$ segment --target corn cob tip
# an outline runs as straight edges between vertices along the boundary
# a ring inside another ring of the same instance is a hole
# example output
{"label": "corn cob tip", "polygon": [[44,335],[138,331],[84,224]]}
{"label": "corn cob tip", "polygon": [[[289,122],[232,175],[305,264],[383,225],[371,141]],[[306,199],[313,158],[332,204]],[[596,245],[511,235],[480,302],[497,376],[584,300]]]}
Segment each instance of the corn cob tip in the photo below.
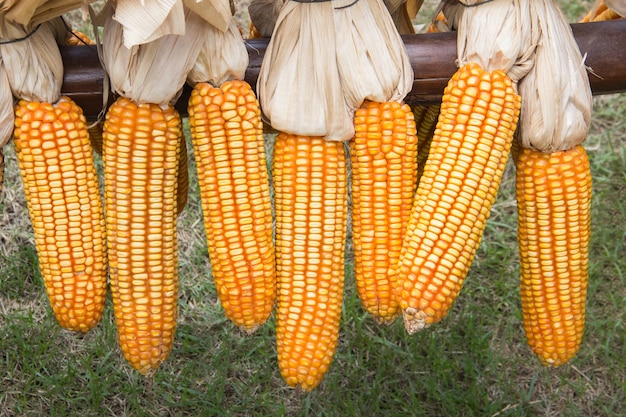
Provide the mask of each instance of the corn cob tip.
{"label": "corn cob tip", "polygon": [[410,307],[403,310],[403,315],[404,325],[406,330],[409,335],[412,335],[430,326],[430,323],[427,322],[428,315],[423,311],[412,307]]}

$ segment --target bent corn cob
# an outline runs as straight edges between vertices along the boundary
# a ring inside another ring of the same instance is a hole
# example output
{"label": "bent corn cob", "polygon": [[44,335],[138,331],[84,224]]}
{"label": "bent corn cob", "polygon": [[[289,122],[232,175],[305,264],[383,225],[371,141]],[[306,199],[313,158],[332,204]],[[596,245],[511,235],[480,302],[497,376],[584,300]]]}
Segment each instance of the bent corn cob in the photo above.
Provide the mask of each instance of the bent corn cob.
{"label": "bent corn cob", "polygon": [[441,320],[445,316],[459,293],[477,249],[507,161],[520,110],[520,100],[509,77],[502,71],[484,71],[478,64],[470,63],[460,68],[451,79],[444,92],[440,115],[428,158],[417,192],[400,259],[399,275],[396,293],[401,307],[407,331],[413,333]]}
{"label": "bent corn cob", "polygon": [[583,336],[585,317],[585,305],[588,275],[588,246],[590,234],[590,206],[592,191],[590,168],[586,153],[581,145],[570,150],[547,154],[524,148],[516,159],[516,183],[518,211],[518,237],[521,271],[521,298],[524,326],[528,343],[543,364],[556,367],[569,361],[576,354]]}
{"label": "bent corn cob", "polygon": [[127,98],[118,98],[107,111],[103,135],[103,149],[106,219],[109,247],[110,277],[115,317],[122,351],[129,363],[142,374],[151,375],[169,354],[172,348],[177,315],[177,243],[176,222],[177,208],[176,197],[178,180],[177,175],[180,151],[181,121],[179,114],[170,106],[164,109],[155,104],[137,104]]}
{"label": "bent corn cob", "polygon": [[189,104],[190,125],[199,181],[207,242],[217,291],[226,316],[242,329],[250,333],[254,331],[267,320],[273,310],[276,296],[275,255],[272,232],[272,216],[268,177],[259,105],[251,88],[245,81],[226,81],[219,89],[207,83],[197,83],[192,92]]}
{"label": "bent corn cob", "polygon": [[327,141],[318,137],[302,137],[280,133],[276,139],[272,172],[275,186],[277,280],[278,288],[277,316],[276,329],[278,362],[281,373],[288,385],[309,391],[317,386],[330,366],[337,344],[341,311],[344,274],[344,249],[346,234],[347,200],[346,166],[343,143]]}
{"label": "bent corn cob", "polygon": [[40,268],[50,303],[60,325],[71,330],[85,332],[94,327],[101,318],[105,302],[107,267],[104,216],[92,151],[82,110],[70,98],[63,97],[55,104],[20,100],[16,109],[14,142],[34,233]]}
{"label": "bent corn cob", "polygon": [[358,294],[364,308],[381,324],[390,324],[401,313],[393,292],[397,278],[397,265],[417,183],[417,141],[415,121],[408,105],[395,102],[378,103],[367,101],[357,110],[355,116],[355,137],[350,143],[350,152],[352,164],[352,225],[355,260],[355,277]]}

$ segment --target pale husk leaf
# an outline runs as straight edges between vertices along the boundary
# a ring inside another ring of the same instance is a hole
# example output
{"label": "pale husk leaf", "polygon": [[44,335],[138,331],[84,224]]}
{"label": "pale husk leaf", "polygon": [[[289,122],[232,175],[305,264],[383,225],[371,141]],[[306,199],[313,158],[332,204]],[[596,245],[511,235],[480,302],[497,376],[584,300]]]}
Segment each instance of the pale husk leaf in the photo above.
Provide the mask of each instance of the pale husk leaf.
{"label": "pale husk leaf", "polygon": [[[533,65],[533,56],[539,34],[538,29],[531,17],[532,0],[494,0],[475,7],[461,7],[459,11],[458,22],[457,50],[459,67],[471,62],[479,63],[485,70],[503,70],[515,81],[521,79]],[[464,0],[469,5],[483,2],[478,0]]]}
{"label": "pale husk leaf", "polygon": [[113,91],[138,103],[153,103],[165,106],[176,99],[185,83],[187,75],[193,66],[199,53],[206,30],[207,24],[201,17],[189,10],[185,10],[186,29],[184,35],[164,35],[150,42],[128,48],[123,45],[123,27],[116,21],[112,17],[113,8],[107,5],[102,11],[98,20],[104,22],[104,32],[102,48],[102,62],[109,76]]}
{"label": "pale husk leaf", "polygon": [[[17,42],[0,44],[0,51],[13,96],[17,98],[32,101],[38,101],[54,103],[59,99],[63,77],[63,63],[57,43],[59,39],[65,39],[67,30],[59,17],[41,24],[34,32],[30,26],[26,27],[22,25],[9,24],[5,21],[0,21],[0,26],[9,39],[23,39]],[[24,37],[32,32],[31,36]]]}
{"label": "pale husk leaf", "polygon": [[206,21],[223,32],[227,31],[232,17],[229,0],[183,0],[185,6],[200,16]]}
{"label": "pale husk leaf", "polygon": [[87,5],[96,0],[4,0],[0,2],[0,18],[13,23],[23,25],[30,25],[35,26],[70,11]]}
{"label": "pale husk leaf", "polygon": [[14,122],[14,105],[8,76],[3,63],[2,57],[0,55],[0,148],[9,142],[13,134]]}
{"label": "pale husk leaf", "polygon": [[535,64],[528,74],[519,83],[519,91],[522,97],[522,106],[519,124],[519,135],[522,145],[546,152],[551,152],[571,149],[584,141],[587,135],[592,112],[592,95],[584,61],[566,18],[552,0],[533,0],[533,9],[537,16],[536,23],[541,29],[541,38],[536,50]]}
{"label": "pale husk leaf", "polygon": [[335,48],[335,33],[333,15],[335,2],[313,3],[302,3],[290,1],[283,6],[278,17],[274,31],[268,45],[260,70],[257,85],[258,96],[264,115],[274,129],[296,135],[324,137],[329,140],[349,140],[354,134],[352,117],[343,97]]}
{"label": "pale husk leaf", "polygon": [[243,80],[249,62],[249,58],[244,41],[235,22],[232,19],[226,32],[223,32],[217,28],[211,25],[206,32],[203,46],[193,67],[187,77],[187,81],[190,85],[194,85],[199,82],[209,82],[214,86],[218,87],[223,83],[230,80]]}
{"label": "pale husk leaf", "polygon": [[626,17],[626,0],[605,0],[605,3],[608,8],[613,10],[618,14],[623,17]]}
{"label": "pale husk leaf", "polygon": [[252,23],[262,37],[270,37],[274,30],[277,18],[281,9],[285,2],[284,0],[252,0],[248,7],[249,16]]}
{"label": "pale husk leaf", "polygon": [[173,34],[182,35],[185,31],[185,20],[182,1],[178,0],[118,0],[115,6],[115,13],[113,17],[123,28],[123,43],[126,48],[130,48],[136,45],[140,45],[157,39],[163,36]]}
{"label": "pale husk leaf", "polygon": [[[414,75],[404,44],[389,14],[381,0],[361,0],[349,7],[341,9],[343,0],[335,0],[335,30],[337,65],[339,69],[340,79],[346,102],[352,114],[366,100],[379,102],[400,101],[411,91]],[[354,0],[344,0],[350,3]]]}

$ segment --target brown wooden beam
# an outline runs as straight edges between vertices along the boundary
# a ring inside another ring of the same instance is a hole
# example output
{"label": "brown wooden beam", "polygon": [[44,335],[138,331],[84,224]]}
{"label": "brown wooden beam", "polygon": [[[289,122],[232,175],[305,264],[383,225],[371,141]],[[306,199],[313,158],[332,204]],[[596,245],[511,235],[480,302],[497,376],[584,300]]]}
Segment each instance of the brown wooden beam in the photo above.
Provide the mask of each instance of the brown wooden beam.
{"label": "brown wooden beam", "polygon": [[[599,95],[626,91],[626,19],[602,22],[579,24],[572,24],[572,30],[582,53],[587,55],[585,63],[594,71],[590,75],[591,86],[594,95]],[[456,69],[456,37],[454,33],[406,35],[403,39],[415,73],[412,90],[405,100],[408,104],[433,103],[440,100],[445,85]],[[100,64],[95,47],[75,47],[62,47],[65,71],[62,93],[71,97],[82,107],[88,118],[95,118],[103,109],[103,91],[104,73]],[[247,49],[250,59],[245,78],[252,86],[256,86],[256,82],[267,45],[269,39],[246,40]],[[177,107],[181,113],[186,114],[186,101],[191,90],[186,86],[177,103]]]}

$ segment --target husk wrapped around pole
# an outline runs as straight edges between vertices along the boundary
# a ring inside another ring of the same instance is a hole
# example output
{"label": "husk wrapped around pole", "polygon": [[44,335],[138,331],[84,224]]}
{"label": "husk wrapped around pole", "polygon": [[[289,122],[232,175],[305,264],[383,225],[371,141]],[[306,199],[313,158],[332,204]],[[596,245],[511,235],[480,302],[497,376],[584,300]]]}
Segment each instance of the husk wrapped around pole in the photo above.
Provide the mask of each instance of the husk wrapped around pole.
{"label": "husk wrapped around pole", "polygon": [[124,27],[113,18],[119,15],[110,2],[99,14],[97,22],[104,27],[104,36],[102,48],[102,59],[104,67],[110,79],[111,87],[113,91],[138,103],[153,103],[166,106],[176,100],[185,83],[187,75],[193,66],[201,49],[207,26],[200,16],[188,9],[185,10],[185,35],[168,34],[151,41],[128,48],[124,45]]}
{"label": "husk wrapped around pole", "polygon": [[328,140],[345,141],[354,136],[353,117],[355,111],[365,99],[376,101],[401,101],[412,88],[413,73],[404,45],[387,10],[380,0],[336,0],[331,2],[311,3],[287,2],[280,12],[260,70],[257,87],[262,109],[270,124],[277,130],[301,136],[320,136]]}
{"label": "husk wrapped around pole", "polygon": [[60,98],[63,76],[63,63],[58,47],[67,38],[67,28],[60,18],[62,14],[80,7],[85,7],[94,0],[5,0],[0,3],[0,146],[5,145],[12,137],[14,114],[14,98],[54,103]]}
{"label": "husk wrapped around pole", "polygon": [[535,53],[535,63],[528,74],[519,82],[519,91],[522,97],[522,106],[519,124],[519,137],[523,147],[536,149],[543,152],[551,152],[569,150],[582,143],[586,138],[591,119],[592,103],[592,94],[584,61],[567,20],[553,0],[533,0],[532,9],[537,17],[533,24],[539,27],[541,35]]}
{"label": "husk wrapped around pole", "polygon": [[223,83],[230,80],[243,80],[249,62],[249,58],[244,41],[235,22],[231,21],[226,31],[222,31],[211,24],[206,32],[202,48],[194,65],[187,77],[187,82],[192,86],[199,82],[207,82],[217,87]]}
{"label": "husk wrapped around pole", "polygon": [[63,77],[63,63],[58,46],[66,37],[67,29],[59,17],[52,20],[33,27],[0,22],[1,27],[2,39],[22,39],[18,41],[0,44],[0,51],[14,98],[53,103],[59,99]]}

